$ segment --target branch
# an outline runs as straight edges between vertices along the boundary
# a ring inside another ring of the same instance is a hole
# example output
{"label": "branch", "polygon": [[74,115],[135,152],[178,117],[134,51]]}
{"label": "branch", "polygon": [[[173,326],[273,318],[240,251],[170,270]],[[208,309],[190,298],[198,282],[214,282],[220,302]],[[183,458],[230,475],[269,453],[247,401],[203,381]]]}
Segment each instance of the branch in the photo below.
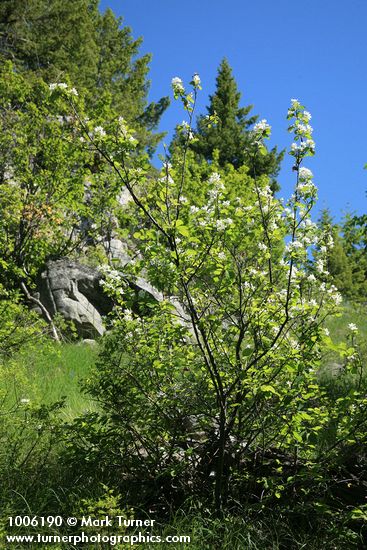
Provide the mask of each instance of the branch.
{"label": "branch", "polygon": [[21,287],[27,299],[32,302],[36,304],[41,310],[47,321],[51,327],[52,331],[53,337],[55,341],[60,342],[60,338],[56,328],[48,311],[41,301],[36,298],[30,294],[24,282],[21,282]]}

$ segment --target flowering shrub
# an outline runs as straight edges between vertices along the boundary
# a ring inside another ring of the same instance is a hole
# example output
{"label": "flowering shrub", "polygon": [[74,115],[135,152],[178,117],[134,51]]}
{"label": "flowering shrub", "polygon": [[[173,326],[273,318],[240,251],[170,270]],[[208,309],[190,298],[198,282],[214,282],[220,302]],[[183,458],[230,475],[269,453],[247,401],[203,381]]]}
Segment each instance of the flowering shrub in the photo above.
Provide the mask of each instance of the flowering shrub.
{"label": "flowering shrub", "polygon": [[[193,191],[193,173],[188,170],[187,142],[192,138],[191,119],[201,79],[196,74],[191,83],[193,90],[187,94],[181,78],[171,80],[175,98],[181,100],[189,118],[183,155],[163,164],[159,177],[151,178],[145,158],[135,154],[134,131],[115,120],[91,132],[92,123],[79,120],[78,129],[130,193],[137,226],[133,237],[140,253],[133,264],[124,267],[124,276],[105,270],[105,289],[111,292],[116,302],[114,329],[108,337],[95,374],[87,389],[99,402],[104,412],[95,426],[93,449],[86,444],[85,451],[103,457],[105,481],[123,483],[121,474],[139,486],[139,494],[149,501],[156,490],[167,498],[190,493],[213,494],[217,512],[228,502],[273,499],[302,499],[314,493],[321,495],[327,476],[327,464],[343,445],[353,445],[362,434],[366,401],[361,390],[335,401],[318,382],[318,369],[323,351],[328,347],[343,354],[346,372],[356,368],[359,360],[353,346],[335,347],[323,325],[326,317],[337,312],[342,298],[330,282],[325,260],[333,239],[313,222],[310,215],[318,195],[312,173],[302,162],[315,151],[309,112],[295,99],[287,113],[294,139],[290,148],[296,175],[294,192],[286,204],[273,196],[267,178],[250,179],[245,168],[220,170],[214,163],[202,170],[200,191]],[[142,318],[131,311],[132,291],[123,281],[126,275],[130,280],[143,275],[162,291],[163,301],[150,305],[150,315]],[[270,126],[263,120],[253,128],[253,158],[262,153],[263,141],[270,136]],[[70,101],[77,112],[78,97],[74,95]]]}

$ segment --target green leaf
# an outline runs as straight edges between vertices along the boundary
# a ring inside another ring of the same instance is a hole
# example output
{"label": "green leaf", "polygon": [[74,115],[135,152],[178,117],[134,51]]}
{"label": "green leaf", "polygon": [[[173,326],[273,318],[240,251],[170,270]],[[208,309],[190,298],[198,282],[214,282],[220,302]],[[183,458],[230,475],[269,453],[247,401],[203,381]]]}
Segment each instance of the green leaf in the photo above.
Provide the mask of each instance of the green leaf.
{"label": "green leaf", "polygon": [[273,386],[269,385],[263,385],[260,387],[261,391],[268,393],[271,393],[275,395],[279,395],[278,393]]}
{"label": "green leaf", "polygon": [[186,237],[188,237],[190,234],[188,227],[184,225],[180,225],[177,227],[177,231],[182,235]]}

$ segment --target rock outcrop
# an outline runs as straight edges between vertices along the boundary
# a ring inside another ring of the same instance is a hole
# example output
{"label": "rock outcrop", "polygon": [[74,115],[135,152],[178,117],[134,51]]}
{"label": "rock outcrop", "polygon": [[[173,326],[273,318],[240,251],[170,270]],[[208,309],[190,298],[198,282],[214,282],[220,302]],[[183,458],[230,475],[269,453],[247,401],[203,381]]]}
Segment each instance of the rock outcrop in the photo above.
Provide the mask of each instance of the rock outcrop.
{"label": "rock outcrop", "polygon": [[107,314],[112,308],[112,302],[103,292],[99,283],[102,276],[99,270],[67,259],[49,261],[39,277],[36,296],[46,308],[53,318],[58,312],[65,320],[73,322],[81,338],[96,338],[104,333],[104,328],[102,316]]}
{"label": "rock outcrop", "polygon": [[[94,339],[102,335],[105,331],[103,317],[111,311],[113,304],[109,297],[104,292],[99,282],[103,277],[101,270],[67,259],[62,259],[48,262],[38,278],[37,291],[34,295],[46,309],[52,318],[59,313],[65,320],[73,323],[76,328],[79,337],[85,339]],[[168,298],[141,276],[128,284],[135,290],[137,297],[137,304],[145,296],[148,300],[161,301]],[[129,263],[130,259],[125,247],[117,242],[113,242],[113,255],[121,267]],[[174,308],[178,321],[184,324],[189,324],[189,319],[180,303],[173,297],[169,298]],[[37,310],[42,314],[41,308]]]}

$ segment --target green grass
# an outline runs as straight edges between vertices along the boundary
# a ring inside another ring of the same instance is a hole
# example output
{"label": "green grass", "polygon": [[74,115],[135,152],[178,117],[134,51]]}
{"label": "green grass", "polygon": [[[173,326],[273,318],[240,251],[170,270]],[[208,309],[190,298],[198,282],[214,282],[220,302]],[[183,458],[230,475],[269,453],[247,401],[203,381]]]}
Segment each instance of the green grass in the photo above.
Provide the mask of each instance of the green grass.
{"label": "green grass", "polygon": [[335,341],[338,342],[345,340],[350,331],[347,324],[352,323],[356,324],[359,330],[359,337],[363,339],[367,339],[367,310],[365,306],[349,303],[345,303],[342,314],[338,317],[336,316],[329,318],[326,324],[327,328],[330,330],[330,334]]}
{"label": "green grass", "polygon": [[[351,346],[352,342],[351,337],[352,333],[348,326],[351,322],[358,327],[358,332],[353,339],[362,357],[366,363],[367,355],[367,311],[363,306],[349,303],[345,303],[340,315],[328,318],[324,326],[329,330],[332,341],[337,344],[348,341]],[[321,378],[326,379],[330,378],[335,378],[341,370],[344,361],[337,352],[326,351],[323,357],[320,372]]]}
{"label": "green grass", "polygon": [[82,393],[80,386],[80,381],[88,376],[94,364],[99,348],[81,343],[75,344],[60,344],[53,343],[48,345],[37,345],[14,358],[8,381],[9,386],[11,389],[9,399],[18,400],[22,398],[27,398],[43,404],[50,404],[65,398],[65,406],[61,414],[65,420],[70,420],[86,411],[96,410],[96,405],[92,400]]}

